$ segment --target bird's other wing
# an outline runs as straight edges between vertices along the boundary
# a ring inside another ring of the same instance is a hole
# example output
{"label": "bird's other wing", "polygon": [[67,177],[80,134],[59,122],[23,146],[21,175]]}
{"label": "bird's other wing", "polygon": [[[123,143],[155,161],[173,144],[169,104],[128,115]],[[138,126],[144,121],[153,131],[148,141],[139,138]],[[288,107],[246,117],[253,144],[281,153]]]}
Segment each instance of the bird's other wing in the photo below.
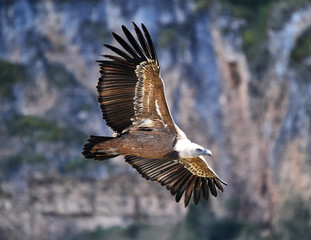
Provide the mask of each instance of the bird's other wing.
{"label": "bird's other wing", "polygon": [[[125,40],[115,33],[113,35],[117,42],[122,46],[122,50],[111,45],[103,44],[117,55],[104,55],[108,60],[99,60],[101,77],[99,79],[97,87],[98,93],[98,101],[102,111],[103,117],[106,121],[107,125],[111,127],[115,132],[120,133],[132,125],[138,125],[141,123],[151,123],[153,121],[162,122],[164,127],[170,127],[173,129],[174,123],[167,105],[164,93],[164,84],[160,76],[160,69],[155,49],[149,33],[142,23],[142,28],[144,35],[134,22],[133,25],[137,36],[138,42],[126,27],[122,25],[122,29],[128,41]],[[144,121],[148,119],[151,121]]]}
{"label": "bird's other wing", "polygon": [[190,159],[169,160],[165,159],[149,159],[133,156],[126,156],[126,161],[142,175],[146,180],[156,181],[160,183],[170,191],[172,195],[175,195],[176,202],[179,202],[184,193],[184,202],[185,208],[188,204],[193,193],[193,203],[196,205],[199,201],[201,194],[204,200],[208,200],[210,194],[215,197],[217,196],[217,188],[223,193],[223,188],[222,184],[227,185],[224,181],[220,179],[208,165],[202,156]]}

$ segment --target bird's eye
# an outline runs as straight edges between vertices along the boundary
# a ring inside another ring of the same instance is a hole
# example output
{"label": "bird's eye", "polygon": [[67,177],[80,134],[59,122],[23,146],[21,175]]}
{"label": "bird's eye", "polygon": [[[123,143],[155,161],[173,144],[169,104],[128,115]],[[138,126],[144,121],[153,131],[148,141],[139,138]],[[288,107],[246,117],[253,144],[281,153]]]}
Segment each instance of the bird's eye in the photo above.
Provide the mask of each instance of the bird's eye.
{"label": "bird's eye", "polygon": [[196,151],[196,152],[200,154],[201,153],[205,150],[197,148]]}

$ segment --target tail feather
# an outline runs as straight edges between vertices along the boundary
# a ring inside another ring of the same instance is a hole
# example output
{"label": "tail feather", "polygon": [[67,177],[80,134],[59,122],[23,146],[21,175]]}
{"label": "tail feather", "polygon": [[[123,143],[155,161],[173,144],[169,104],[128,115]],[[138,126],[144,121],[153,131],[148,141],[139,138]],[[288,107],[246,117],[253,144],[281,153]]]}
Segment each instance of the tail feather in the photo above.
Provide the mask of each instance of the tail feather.
{"label": "tail feather", "polygon": [[[113,137],[95,136],[91,135],[87,142],[84,146],[82,154],[83,154],[85,158],[92,158],[96,160],[105,160],[116,157],[116,156],[120,155],[116,147],[111,144],[110,146],[108,142],[109,141],[115,138]],[[108,144],[101,144],[105,142]]]}

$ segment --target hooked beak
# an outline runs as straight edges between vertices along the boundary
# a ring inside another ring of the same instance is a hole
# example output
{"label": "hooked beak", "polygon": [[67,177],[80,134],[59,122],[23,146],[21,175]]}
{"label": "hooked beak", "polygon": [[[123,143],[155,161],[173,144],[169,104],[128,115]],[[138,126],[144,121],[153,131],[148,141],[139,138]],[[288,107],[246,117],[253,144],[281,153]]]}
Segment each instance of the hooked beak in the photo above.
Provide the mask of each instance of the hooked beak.
{"label": "hooked beak", "polygon": [[212,156],[212,152],[208,149],[204,149],[203,155],[205,155]]}

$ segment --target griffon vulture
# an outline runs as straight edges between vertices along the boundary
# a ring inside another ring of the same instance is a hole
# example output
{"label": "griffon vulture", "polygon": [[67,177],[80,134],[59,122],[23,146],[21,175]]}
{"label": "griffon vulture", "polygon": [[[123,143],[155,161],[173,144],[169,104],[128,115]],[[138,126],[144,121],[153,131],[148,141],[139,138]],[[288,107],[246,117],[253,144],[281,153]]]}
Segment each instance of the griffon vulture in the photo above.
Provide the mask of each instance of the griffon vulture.
{"label": "griffon vulture", "polygon": [[160,68],[155,48],[149,33],[142,23],[143,33],[135,23],[133,23],[138,42],[126,27],[121,26],[128,42],[113,32],[113,36],[123,49],[111,45],[103,44],[117,55],[104,55],[108,60],[100,60],[100,76],[97,87],[99,103],[103,117],[107,124],[115,133],[114,137],[92,136],[84,146],[83,155],[87,158],[102,160],[110,159],[120,155],[125,156],[125,160],[145,178],[149,180],[158,182],[169,190],[178,203],[184,193],[184,205],[187,206],[192,194],[194,204],[198,203],[201,194],[206,201],[210,195],[217,196],[217,188],[223,192],[222,184],[227,184],[220,179],[208,164],[203,156],[212,156],[211,151],[189,140],[181,129],[175,123],[172,117],[166,101],[164,83],[160,75]]}

